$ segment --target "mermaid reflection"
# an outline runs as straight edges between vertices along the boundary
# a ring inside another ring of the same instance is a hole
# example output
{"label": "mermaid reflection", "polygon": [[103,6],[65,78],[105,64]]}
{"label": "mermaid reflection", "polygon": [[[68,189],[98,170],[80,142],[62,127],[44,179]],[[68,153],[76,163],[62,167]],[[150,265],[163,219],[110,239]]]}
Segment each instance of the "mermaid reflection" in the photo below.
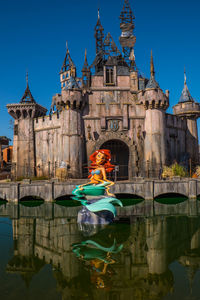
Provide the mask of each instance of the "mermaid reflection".
{"label": "mermaid reflection", "polygon": [[[75,190],[71,193],[74,195],[73,199],[79,201],[91,212],[109,211],[116,217],[116,208],[112,205],[115,204],[122,206],[121,201],[115,198],[115,196],[109,191],[111,186],[115,183],[107,179],[106,173],[110,173],[114,169],[114,165],[111,164],[111,155],[110,150],[104,149],[95,151],[90,157],[91,162],[92,161],[90,168],[89,167],[90,174],[89,176],[90,180],[88,183],[81,185],[77,186]],[[85,196],[89,196],[87,200],[89,201],[85,200]]]}
{"label": "mermaid reflection", "polygon": [[97,242],[93,239],[87,240],[77,244],[72,244],[72,250],[77,257],[83,262],[86,268],[90,273],[90,277],[91,283],[95,284],[96,288],[108,288],[109,285],[111,285],[111,279],[114,272],[113,268],[111,267],[116,261],[114,256],[122,250],[124,244],[117,245],[116,239],[113,240],[110,247],[106,247],[102,245],[102,241]]}

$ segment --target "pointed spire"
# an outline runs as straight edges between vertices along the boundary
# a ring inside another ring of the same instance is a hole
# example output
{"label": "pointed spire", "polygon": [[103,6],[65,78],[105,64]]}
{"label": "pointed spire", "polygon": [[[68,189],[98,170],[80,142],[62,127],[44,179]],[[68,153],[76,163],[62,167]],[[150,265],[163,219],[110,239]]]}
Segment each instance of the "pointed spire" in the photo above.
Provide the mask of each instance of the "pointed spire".
{"label": "pointed spire", "polygon": [[27,84],[26,89],[24,93],[22,99],[21,97],[20,103],[36,103],[36,102],[33,97],[30,90],[28,82],[28,70],[26,73],[26,82]]}
{"label": "pointed spire", "polygon": [[153,58],[152,49],[151,52],[151,64],[150,69],[151,77],[154,77],[155,76],[155,72]]}
{"label": "pointed spire", "polygon": [[124,55],[125,60],[126,62],[129,66],[131,65],[131,61],[129,60],[130,54],[135,44],[136,40],[136,38],[133,33],[134,27],[134,20],[135,18],[131,8],[130,4],[128,0],[124,0],[124,3],[123,8],[119,17],[121,21],[120,23],[121,35],[119,39]]}
{"label": "pointed spire", "polygon": [[186,74],[186,70],[184,66],[184,85],[186,85],[186,79],[187,81]]}
{"label": "pointed spire", "polygon": [[130,5],[129,0],[125,0],[124,3],[123,8],[121,12],[120,17],[122,23],[126,23],[133,24],[133,19],[135,19],[135,17],[133,13]]}
{"label": "pointed spire", "polygon": [[186,102],[194,102],[194,101],[191,95],[187,86],[187,84],[186,79],[187,81],[186,75],[186,71],[184,66],[184,87],[182,91],[181,96],[179,100],[179,103]]}
{"label": "pointed spire", "polygon": [[62,73],[69,70],[73,67],[75,67],[73,62],[71,58],[68,46],[68,42],[66,40],[66,53],[64,61],[62,66],[61,69],[60,73]]}
{"label": "pointed spire", "polygon": [[28,71],[27,69],[26,76],[26,81],[28,87]]}
{"label": "pointed spire", "polygon": [[85,62],[87,62],[87,49],[85,49]]}
{"label": "pointed spire", "polygon": [[103,44],[104,32],[103,34],[104,29],[102,25],[101,26],[100,15],[100,10],[98,7],[98,16],[97,23],[95,27],[95,32],[94,36],[96,40],[96,54],[97,54],[101,51],[103,50]]}
{"label": "pointed spire", "polygon": [[152,51],[151,49],[151,54],[150,69],[150,79],[147,84],[146,88],[159,88],[159,84],[156,82],[155,77],[155,70],[154,66],[153,57]]}
{"label": "pointed spire", "polygon": [[87,49],[85,49],[85,55],[84,64],[82,70],[82,72],[87,71],[85,72],[89,71],[89,67],[87,59]]}

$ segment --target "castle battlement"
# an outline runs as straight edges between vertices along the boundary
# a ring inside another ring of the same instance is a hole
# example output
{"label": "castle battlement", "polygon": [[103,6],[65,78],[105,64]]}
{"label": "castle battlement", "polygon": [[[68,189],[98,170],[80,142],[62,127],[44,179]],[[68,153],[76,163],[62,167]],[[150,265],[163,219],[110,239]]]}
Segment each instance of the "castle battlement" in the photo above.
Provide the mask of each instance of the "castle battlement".
{"label": "castle battlement", "polygon": [[47,115],[42,117],[36,118],[34,120],[34,129],[35,131],[44,130],[48,130],[45,128],[51,128],[55,126],[59,126],[60,128],[60,121],[61,113],[52,113],[51,115]]}
{"label": "castle battlement", "polygon": [[175,115],[167,114],[166,115],[166,126],[169,128],[174,128],[179,129],[186,130],[186,120]]}

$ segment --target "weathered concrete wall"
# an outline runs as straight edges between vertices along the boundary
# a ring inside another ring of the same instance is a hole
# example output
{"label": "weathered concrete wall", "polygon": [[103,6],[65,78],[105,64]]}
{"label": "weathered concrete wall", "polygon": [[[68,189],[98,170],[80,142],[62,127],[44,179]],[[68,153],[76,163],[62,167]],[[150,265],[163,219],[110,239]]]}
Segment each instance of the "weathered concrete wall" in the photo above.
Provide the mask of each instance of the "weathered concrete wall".
{"label": "weathered concrete wall", "polygon": [[174,115],[166,114],[166,134],[167,154],[167,163],[171,163],[175,160],[178,162],[184,159],[184,157],[187,151],[186,148],[186,133],[187,127],[186,120]]}
{"label": "weathered concrete wall", "polygon": [[[128,194],[137,195],[147,200],[153,200],[154,198],[167,193],[175,193],[183,195],[191,199],[196,199],[199,194],[200,196],[200,180],[192,179],[187,179],[177,180],[172,181],[154,180],[144,180],[140,182],[119,182],[111,187],[111,192],[115,194]],[[47,202],[51,202],[58,198],[62,196],[71,195],[76,185],[80,184],[82,183],[65,182],[67,183],[59,183],[46,181],[44,182],[34,182],[30,184],[20,183],[8,183],[0,184],[0,198],[6,200],[10,202],[16,202],[23,198],[27,196],[37,196],[42,198]]]}
{"label": "weathered concrete wall", "polygon": [[166,163],[166,149],[165,128],[165,113],[163,110],[155,109],[148,109],[147,111],[146,109],[145,127],[145,131],[144,150],[145,154],[144,155],[145,161],[149,161],[152,166],[155,165],[165,165]]}
{"label": "weathered concrete wall", "polygon": [[51,117],[47,116],[34,121],[35,132],[36,148],[36,164],[37,176],[45,176],[54,177],[56,170],[60,165],[63,160],[66,164],[70,166],[70,172],[72,177],[76,178],[80,178],[82,174],[82,158],[83,144],[82,135],[83,135],[81,123],[81,116],[79,111],[69,109],[65,109],[58,115],[54,113]]}

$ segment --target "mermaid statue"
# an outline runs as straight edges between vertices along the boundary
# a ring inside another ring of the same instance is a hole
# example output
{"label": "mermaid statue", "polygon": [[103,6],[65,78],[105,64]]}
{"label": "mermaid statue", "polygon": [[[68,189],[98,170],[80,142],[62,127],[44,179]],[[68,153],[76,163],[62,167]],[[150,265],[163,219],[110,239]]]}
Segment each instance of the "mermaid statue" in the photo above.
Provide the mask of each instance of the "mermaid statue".
{"label": "mermaid statue", "polygon": [[74,195],[73,199],[81,202],[84,208],[79,214],[78,219],[78,223],[106,224],[111,223],[116,215],[116,207],[112,204],[117,204],[122,206],[121,201],[116,198],[110,191],[110,187],[115,183],[107,179],[106,173],[110,173],[114,169],[114,165],[111,164],[111,155],[110,150],[105,149],[101,149],[96,151],[90,156],[91,164],[89,168],[90,175],[89,176],[90,180],[88,183],[77,186],[75,190],[71,193]]}

